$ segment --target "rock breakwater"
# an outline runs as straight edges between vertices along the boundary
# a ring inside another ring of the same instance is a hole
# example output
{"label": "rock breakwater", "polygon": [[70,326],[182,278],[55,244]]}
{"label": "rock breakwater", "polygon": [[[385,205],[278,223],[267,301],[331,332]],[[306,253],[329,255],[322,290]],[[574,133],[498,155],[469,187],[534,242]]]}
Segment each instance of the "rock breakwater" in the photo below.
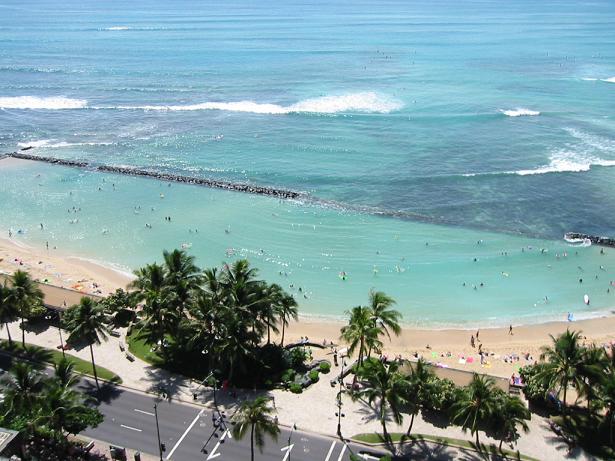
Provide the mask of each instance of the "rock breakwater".
{"label": "rock breakwater", "polygon": [[267,196],[271,196],[283,199],[296,199],[305,197],[305,194],[295,191],[272,187],[261,186],[245,183],[225,181],[216,179],[188,176],[132,167],[105,165],[98,165],[83,161],[78,161],[33,155],[22,152],[29,149],[27,147],[18,152],[13,152],[2,155],[0,157],[5,156],[26,160],[35,161],[64,166],[87,169],[103,172],[118,174],[151,178],[168,182],[174,182],[247,193]]}

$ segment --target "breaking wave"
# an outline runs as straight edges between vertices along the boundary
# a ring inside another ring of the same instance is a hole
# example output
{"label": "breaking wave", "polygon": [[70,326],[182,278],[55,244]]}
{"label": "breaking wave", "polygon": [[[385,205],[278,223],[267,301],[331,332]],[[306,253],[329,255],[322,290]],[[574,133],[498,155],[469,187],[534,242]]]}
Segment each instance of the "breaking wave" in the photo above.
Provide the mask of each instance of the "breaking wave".
{"label": "breaking wave", "polygon": [[23,148],[59,148],[79,146],[98,146],[111,145],[114,143],[108,142],[64,142],[66,141],[55,142],[55,140],[48,139],[39,140],[26,142],[22,142],[18,143],[18,147]]}
{"label": "breaking wave", "polygon": [[461,175],[465,177],[483,176],[506,175],[517,175],[522,176],[570,172],[588,172],[593,166],[608,167],[615,167],[615,160],[602,158],[603,153],[612,158],[615,154],[615,141],[609,139],[604,137],[584,132],[574,128],[566,128],[565,131],[578,141],[567,144],[566,148],[553,151],[549,157],[549,163],[535,168],[510,171],[478,173],[468,173]]}
{"label": "breaking wave", "polygon": [[24,96],[20,96],[16,97],[0,97],[0,109],[43,109],[50,110],[73,109],[79,109],[87,107],[87,101],[82,99],[74,99],[63,97],[46,97]]}
{"label": "breaking wave", "polygon": [[330,114],[342,112],[387,113],[400,109],[404,105],[400,102],[373,92],[360,92],[336,96],[327,96],[303,100],[288,106],[266,103],[259,103],[249,100],[233,102],[205,102],[196,104],[178,105],[153,105],[131,106],[93,107],[97,109],[111,109],[157,111],[189,111],[214,110],[280,115],[298,113],[313,113]]}
{"label": "breaking wave", "polygon": [[507,116],[511,117],[528,116],[536,116],[540,115],[540,112],[524,108],[515,108],[517,109],[501,110],[500,111],[500,112]]}
{"label": "breaking wave", "polygon": [[194,104],[178,105],[144,105],[88,106],[87,101],[82,99],[73,99],[62,97],[37,97],[31,96],[9,97],[0,97],[0,108],[7,109],[45,109],[49,110],[70,109],[125,110],[160,111],[193,111],[214,110],[277,115],[299,113],[332,114],[341,112],[388,113],[399,109],[404,106],[401,102],[373,92],[359,92],[335,96],[329,96],[307,99],[286,106],[275,104],[254,102],[249,100],[233,102],[206,102]]}
{"label": "breaking wave", "polygon": [[609,77],[611,78],[601,79],[601,81],[609,83],[615,83],[615,77]]}

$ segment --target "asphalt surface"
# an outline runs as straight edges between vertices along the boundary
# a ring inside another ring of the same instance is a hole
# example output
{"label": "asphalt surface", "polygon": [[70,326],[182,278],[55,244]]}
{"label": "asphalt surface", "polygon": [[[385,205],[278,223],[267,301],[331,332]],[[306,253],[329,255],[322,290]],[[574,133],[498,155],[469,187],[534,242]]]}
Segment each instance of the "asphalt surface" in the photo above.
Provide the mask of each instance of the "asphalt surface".
{"label": "asphalt surface", "polygon": [[[99,427],[85,431],[83,435],[152,454],[157,455],[157,440],[154,405],[157,405],[161,441],[167,450],[163,453],[163,459],[172,461],[217,460],[250,460],[250,444],[249,435],[240,441],[233,438],[231,434],[232,427],[229,414],[220,421],[219,414],[214,410],[177,402],[161,401],[156,397],[127,390],[114,386],[109,386],[104,389],[99,409],[105,416],[105,420]],[[277,440],[267,438],[261,454],[256,447],[256,459],[288,461],[350,461],[350,453],[365,454],[365,448],[354,444],[345,444],[338,438],[330,438],[283,427]],[[92,391],[92,384],[86,382],[87,391]],[[379,459],[374,456],[363,456],[362,459]]]}
{"label": "asphalt surface", "polygon": [[[162,400],[158,397],[110,384],[101,384],[101,393],[97,392],[93,381],[84,377],[79,385],[81,390],[97,398],[99,402],[98,407],[105,418],[101,425],[82,432],[83,436],[107,442],[116,446],[129,448],[158,456],[158,445],[154,404],[157,408],[161,443],[165,445],[163,459],[169,461],[195,461],[199,460],[242,461],[250,459],[250,443],[249,434],[242,440],[236,440],[231,435],[231,415],[222,414],[213,409],[174,401]],[[280,426],[281,432],[277,441],[267,437],[262,453],[255,446],[255,460],[301,461],[349,461],[352,452],[367,460],[377,460],[376,451],[354,444],[347,444],[335,437],[326,437]],[[10,358],[0,354],[0,368],[10,369]]]}

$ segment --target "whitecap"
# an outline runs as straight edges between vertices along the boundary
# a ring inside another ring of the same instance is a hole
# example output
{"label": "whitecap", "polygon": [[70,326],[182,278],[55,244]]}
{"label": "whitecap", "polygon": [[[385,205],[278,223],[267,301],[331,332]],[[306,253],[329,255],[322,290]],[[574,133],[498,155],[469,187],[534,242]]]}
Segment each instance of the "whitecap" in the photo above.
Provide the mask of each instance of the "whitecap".
{"label": "whitecap", "polygon": [[82,146],[104,146],[113,145],[113,142],[73,142],[59,141],[47,139],[42,139],[44,140],[39,140],[26,142],[22,142],[18,143],[18,147],[24,148],[28,147],[33,148],[60,148]]}
{"label": "whitecap", "polygon": [[611,78],[601,79],[601,81],[608,83],[615,83],[615,77],[609,77]]}
{"label": "whitecap", "polygon": [[16,97],[0,97],[0,108],[5,109],[42,109],[49,110],[72,109],[76,109],[85,108],[87,105],[87,101],[82,99],[74,99],[63,97],[46,97],[24,96],[20,96]]}
{"label": "whitecap", "polygon": [[207,102],[183,105],[169,105],[113,106],[107,107],[101,106],[92,108],[101,109],[139,110],[150,111],[186,111],[215,110],[261,114],[280,115],[298,113],[313,113],[330,114],[342,112],[388,113],[399,109],[404,106],[401,102],[374,92],[359,92],[340,95],[306,99],[287,106],[269,103],[260,103],[249,100],[230,102]]}
{"label": "whitecap", "polygon": [[511,172],[520,176],[551,173],[570,172],[586,172],[590,170],[592,166],[612,167],[615,166],[615,160],[608,160],[593,156],[587,156],[577,152],[563,151],[558,151],[550,156],[550,164],[533,169],[520,170]]}
{"label": "whitecap", "polygon": [[122,31],[129,30],[130,28],[126,26],[114,26],[106,28],[103,30],[110,31]]}
{"label": "whitecap", "polygon": [[528,116],[536,116],[541,115],[539,111],[532,110],[524,108],[515,108],[517,109],[501,110],[500,111],[500,112],[507,116],[511,117]]}

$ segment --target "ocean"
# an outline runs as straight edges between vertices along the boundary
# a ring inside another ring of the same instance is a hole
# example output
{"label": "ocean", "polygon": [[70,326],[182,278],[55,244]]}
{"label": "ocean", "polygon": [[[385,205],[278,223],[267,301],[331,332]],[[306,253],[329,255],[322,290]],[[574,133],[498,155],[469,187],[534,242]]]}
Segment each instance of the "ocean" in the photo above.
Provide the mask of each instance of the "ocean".
{"label": "ocean", "polygon": [[[407,323],[436,327],[527,323],[604,314],[614,306],[615,250],[572,246],[561,239],[566,231],[615,236],[615,3],[608,1],[488,1],[282,2],[108,1],[22,2],[7,0],[0,5],[0,153],[32,146],[32,154],[284,188],[305,193],[310,200],[291,201],[113,175],[41,164],[0,170],[2,232],[22,230],[16,238],[40,247],[47,240],[63,251],[130,269],[160,257],[161,249],[186,246],[205,267],[247,256],[268,280],[278,282],[298,297],[303,314],[336,317],[365,300],[371,287],[394,295]],[[66,210],[77,205],[83,209],[77,218]],[[591,308],[583,305],[583,294],[591,295]]]}

